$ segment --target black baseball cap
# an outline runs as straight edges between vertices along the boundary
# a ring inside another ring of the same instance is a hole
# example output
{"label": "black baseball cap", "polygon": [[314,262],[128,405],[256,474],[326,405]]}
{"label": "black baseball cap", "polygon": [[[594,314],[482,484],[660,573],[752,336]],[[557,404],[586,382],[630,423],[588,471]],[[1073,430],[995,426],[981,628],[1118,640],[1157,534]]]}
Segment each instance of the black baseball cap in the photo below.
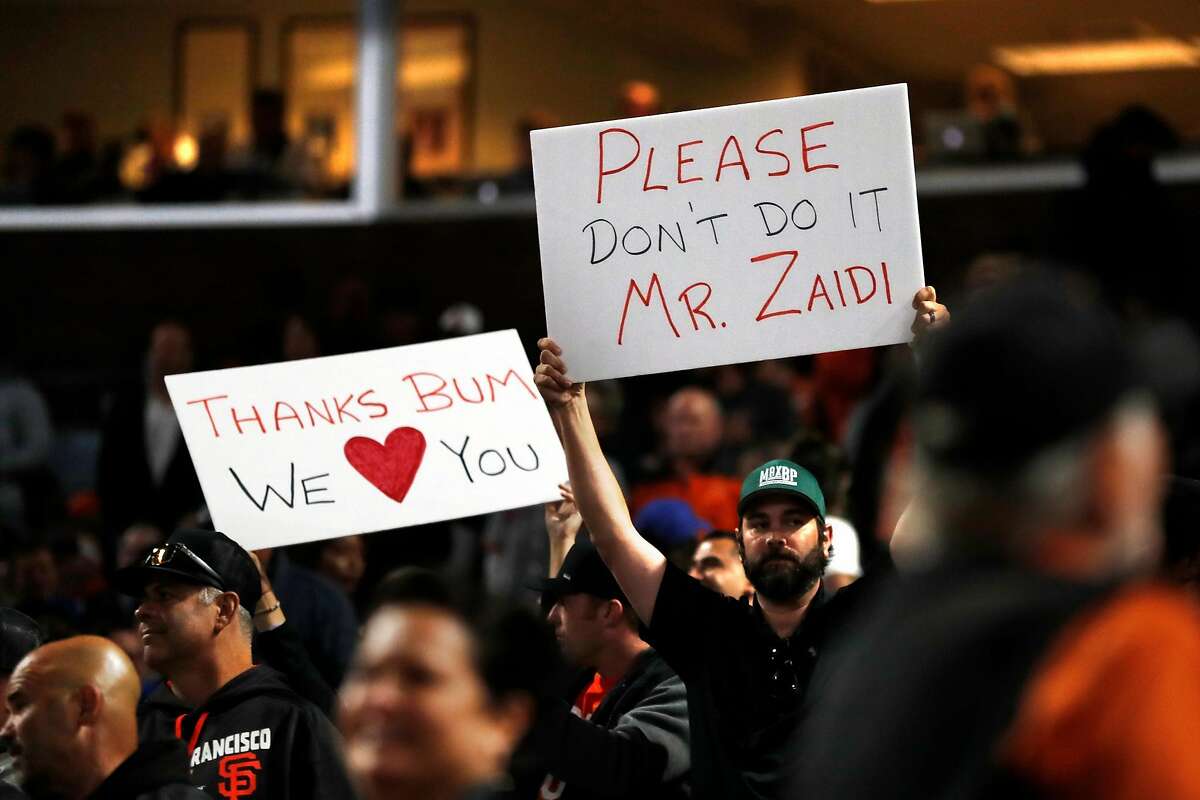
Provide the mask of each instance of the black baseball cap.
{"label": "black baseball cap", "polygon": [[114,575],[114,586],[120,592],[137,597],[141,596],[146,584],[155,580],[180,580],[236,593],[243,608],[253,611],[261,595],[261,582],[259,572],[247,551],[223,533],[209,530],[181,529],[173,533],[163,545],[153,549],[142,562],[119,570]]}
{"label": "black baseball cap", "polygon": [[556,600],[569,594],[586,594],[605,599],[616,599],[628,606],[628,602],[614,577],[591,542],[584,540],[577,540],[565,557],[557,576],[553,578],[542,578],[531,587],[543,592],[543,602]]}
{"label": "black baseball cap", "polygon": [[10,675],[19,662],[30,652],[38,648],[42,643],[43,638],[40,628],[34,620],[14,608],[0,608],[0,675]]}
{"label": "black baseball cap", "polygon": [[1033,277],[983,292],[961,310],[946,330],[932,333],[921,356],[914,420],[919,446],[932,463],[984,475],[1005,476],[1048,448],[1082,435],[1100,425],[1123,399],[1147,385],[1115,320],[1102,308],[1077,294],[1066,282],[1049,277]]}

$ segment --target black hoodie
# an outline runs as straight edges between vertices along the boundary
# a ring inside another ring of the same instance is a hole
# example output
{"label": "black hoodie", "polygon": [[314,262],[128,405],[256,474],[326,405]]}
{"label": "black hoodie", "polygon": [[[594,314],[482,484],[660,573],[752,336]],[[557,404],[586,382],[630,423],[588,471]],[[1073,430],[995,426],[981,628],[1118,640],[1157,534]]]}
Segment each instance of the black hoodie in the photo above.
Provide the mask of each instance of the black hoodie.
{"label": "black hoodie", "polygon": [[339,738],[328,719],[312,704],[290,689],[279,673],[267,666],[256,666],[229,681],[198,708],[190,709],[163,684],[142,702],[139,712],[140,737],[143,743],[168,740],[183,740],[192,784],[219,800],[303,800],[307,798],[354,798],[354,793],[341,758]]}
{"label": "black hoodie", "polygon": [[177,741],[143,744],[123,762],[88,796],[87,800],[206,800],[207,795],[193,787],[189,780],[183,745]]}

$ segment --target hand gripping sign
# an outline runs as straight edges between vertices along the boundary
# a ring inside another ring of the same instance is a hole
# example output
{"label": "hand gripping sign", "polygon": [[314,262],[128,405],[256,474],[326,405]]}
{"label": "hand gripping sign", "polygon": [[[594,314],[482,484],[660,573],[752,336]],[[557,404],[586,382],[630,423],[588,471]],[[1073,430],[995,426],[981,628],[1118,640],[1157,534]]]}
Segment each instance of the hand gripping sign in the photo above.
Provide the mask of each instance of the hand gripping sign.
{"label": "hand gripping sign", "polygon": [[475,515],[548,501],[558,497],[557,484],[567,479],[564,456],[515,331],[508,331],[347,355],[170,376],[167,385],[215,525],[247,548],[270,547]]}
{"label": "hand gripping sign", "polygon": [[924,284],[906,86],[891,86],[537,131],[531,134],[548,333],[564,346],[574,379],[590,380],[897,343],[910,339],[911,297]]}

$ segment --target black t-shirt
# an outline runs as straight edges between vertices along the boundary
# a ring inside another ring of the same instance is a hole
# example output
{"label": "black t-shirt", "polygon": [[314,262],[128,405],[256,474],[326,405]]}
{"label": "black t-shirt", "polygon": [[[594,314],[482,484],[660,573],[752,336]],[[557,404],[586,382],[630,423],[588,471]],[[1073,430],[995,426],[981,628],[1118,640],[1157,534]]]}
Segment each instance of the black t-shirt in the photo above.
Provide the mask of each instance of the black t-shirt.
{"label": "black t-shirt", "polygon": [[643,636],[686,683],[691,733],[693,797],[698,798],[778,798],[789,785],[790,775],[786,773],[791,735],[799,721],[804,695],[819,653],[824,648],[834,606],[822,585],[799,628],[787,639],[779,638],[769,626],[760,608],[713,592],[668,563],[658,594],[653,617]]}

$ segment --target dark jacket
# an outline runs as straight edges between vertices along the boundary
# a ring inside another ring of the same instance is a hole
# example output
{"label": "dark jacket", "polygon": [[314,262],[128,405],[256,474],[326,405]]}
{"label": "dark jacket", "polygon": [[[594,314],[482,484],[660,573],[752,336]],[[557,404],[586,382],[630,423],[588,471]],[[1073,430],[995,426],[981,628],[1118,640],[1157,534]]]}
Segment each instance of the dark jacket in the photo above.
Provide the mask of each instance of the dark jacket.
{"label": "dark jacket", "polygon": [[14,778],[11,768],[11,758],[6,752],[0,752],[0,800],[27,800],[27,795],[22,792],[13,782]]}
{"label": "dark jacket", "polygon": [[186,755],[182,743],[175,740],[143,744],[123,762],[88,796],[87,800],[207,800],[208,796],[191,785],[186,766]]}
{"label": "dark jacket", "polygon": [[323,576],[289,559],[286,553],[277,550],[269,563],[268,572],[273,588],[293,629],[324,681],[334,689],[339,687],[348,668],[357,639],[358,622],[353,607],[344,592]]}
{"label": "dark jacket", "polygon": [[689,737],[686,692],[681,680],[656,652],[648,649],[637,659],[624,677],[609,691],[588,721],[572,714],[570,701],[558,700],[544,704],[529,744],[539,758],[538,785],[523,794],[534,797],[547,772],[566,785],[560,796],[563,800],[583,800],[593,798],[652,798],[665,800],[688,797],[686,786],[690,770]]}
{"label": "dark jacket", "polygon": [[793,754],[796,782],[789,796],[832,798],[1010,798],[1039,796],[1016,776],[997,766],[996,755],[1020,702],[1021,691],[1067,623],[1108,597],[1110,585],[1079,583],[1018,571],[1007,566],[966,562],[946,565],[930,572],[897,576],[866,607],[861,626],[826,660],[827,680],[813,683],[814,701],[796,742],[799,752]]}
{"label": "dark jacket", "polygon": [[[320,709],[326,716],[330,716],[336,699],[335,694],[318,670],[300,638],[289,614],[287,621],[278,627],[268,631],[256,632],[253,639],[254,663],[265,664],[280,672],[289,686]],[[290,611],[285,605],[284,612]]]}
{"label": "dark jacket", "polygon": [[174,740],[186,742],[192,784],[221,800],[264,800],[268,798],[350,798],[354,796],[340,753],[338,735],[323,713],[288,686],[279,673],[267,666],[255,667],[234,678],[196,709],[188,709],[165,684],[145,699],[139,709],[140,736],[143,743]]}

